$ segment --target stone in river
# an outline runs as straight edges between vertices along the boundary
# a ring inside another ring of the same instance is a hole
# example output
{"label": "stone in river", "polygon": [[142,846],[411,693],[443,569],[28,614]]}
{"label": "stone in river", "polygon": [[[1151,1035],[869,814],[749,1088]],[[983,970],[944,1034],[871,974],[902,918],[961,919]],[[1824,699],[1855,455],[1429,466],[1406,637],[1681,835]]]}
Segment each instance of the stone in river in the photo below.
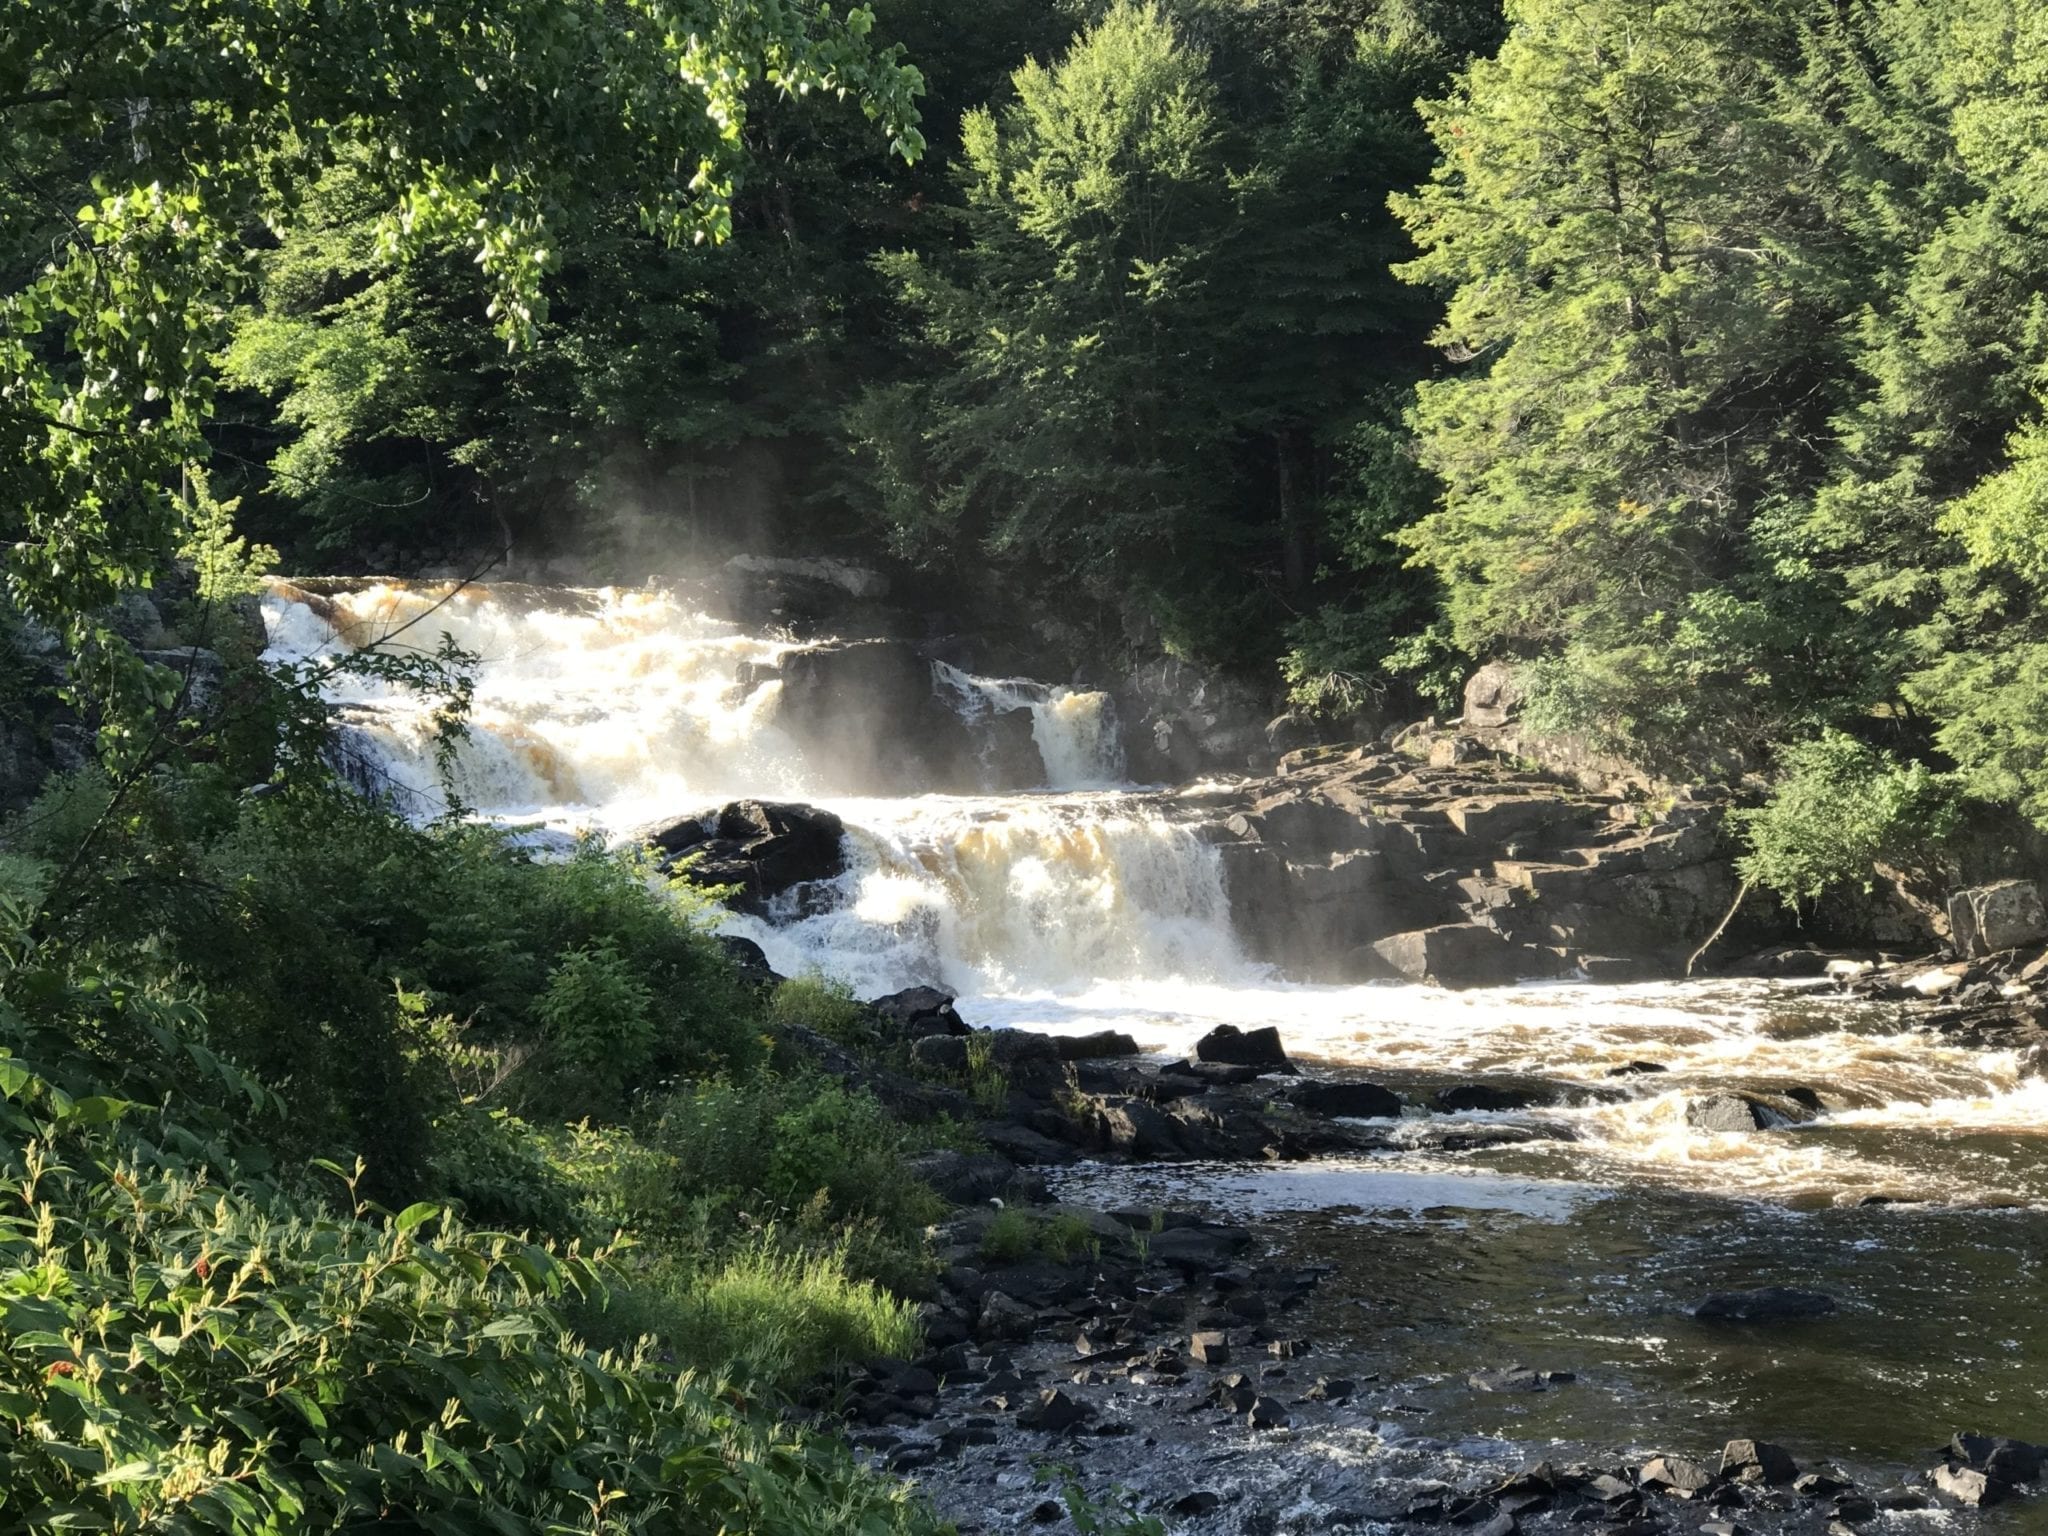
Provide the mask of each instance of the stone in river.
{"label": "stone in river", "polygon": [[1447,1112],[1476,1111],[1514,1111],[1528,1108],[1537,1101],[1537,1095],[1531,1091],[1482,1083],[1458,1085],[1441,1091],[1434,1097],[1437,1107]]}
{"label": "stone in river", "polygon": [[1205,1331],[1192,1334],[1189,1353],[1197,1362],[1213,1367],[1228,1363],[1229,1351],[1227,1335],[1219,1331]]}
{"label": "stone in river", "polygon": [[1058,1053],[1063,1060],[1072,1061],[1127,1057],[1138,1055],[1139,1049],[1134,1038],[1126,1032],[1111,1030],[1102,1030],[1087,1034],[1055,1037]]}
{"label": "stone in river", "polygon": [[1953,1467],[1945,1464],[1932,1472],[1932,1480],[1935,1487],[1947,1497],[1967,1507],[1987,1507],[2003,1501],[2012,1493],[2009,1485],[1984,1473],[1968,1467]]}
{"label": "stone in river", "polygon": [[1797,1475],[1797,1467],[1790,1455],[1776,1444],[1746,1439],[1728,1441],[1723,1451],[1721,1470],[1723,1474],[1745,1482],[1783,1484],[1792,1482]]}
{"label": "stone in river", "polygon": [[1255,1398],[1247,1413],[1247,1423],[1253,1430],[1264,1430],[1286,1428],[1291,1422],[1288,1410],[1278,1400],[1262,1396]]}
{"label": "stone in river", "polygon": [[1221,1024],[1196,1043],[1196,1059],[1204,1063],[1257,1067],[1267,1071],[1294,1071],[1293,1065],[1287,1056],[1276,1027],[1267,1026],[1245,1031],[1228,1024]]}
{"label": "stone in river", "polygon": [[1491,1370],[1472,1373],[1468,1378],[1469,1383],[1475,1390],[1499,1393],[1530,1393],[1546,1391],[1550,1383],[1547,1375],[1517,1365],[1504,1370]]}
{"label": "stone in river", "polygon": [[1296,1086],[1288,1095],[1289,1102],[1308,1112],[1329,1117],[1360,1118],[1398,1118],[1402,1111],[1402,1100],[1390,1090],[1373,1083],[1305,1081]]}
{"label": "stone in river", "polygon": [[1704,1491],[1718,1481],[1718,1474],[1699,1463],[1677,1457],[1661,1456],[1651,1460],[1640,1471],[1638,1481],[1644,1487],[1665,1489],[1675,1494],[1687,1496]]}
{"label": "stone in river", "polygon": [[2028,1442],[1961,1431],[1951,1440],[1950,1453],[1957,1461],[2005,1482],[2031,1483],[2039,1479],[2048,1462],[2048,1448]]}
{"label": "stone in river", "polygon": [[1094,1410],[1087,1404],[1077,1401],[1061,1390],[1049,1389],[1041,1393],[1038,1403],[1018,1414],[1017,1421],[1020,1426],[1054,1432],[1076,1428],[1093,1416]]}
{"label": "stone in river", "polygon": [[1791,1122],[1789,1117],[1756,1100],[1740,1094],[1724,1093],[1691,1100],[1686,1107],[1686,1125],[1695,1130],[1719,1133],[1742,1133],[1781,1127]]}
{"label": "stone in river", "polygon": [[1750,1290],[1712,1293],[1692,1308],[1692,1316],[1699,1321],[1732,1322],[1777,1322],[1817,1318],[1834,1313],[1839,1308],[1834,1298],[1822,1293],[1781,1286],[1767,1286]]}
{"label": "stone in river", "polygon": [[1213,1491],[1204,1489],[1191,1492],[1174,1501],[1168,1508],[1168,1512],[1183,1518],[1191,1518],[1212,1512],[1222,1504],[1221,1496]]}

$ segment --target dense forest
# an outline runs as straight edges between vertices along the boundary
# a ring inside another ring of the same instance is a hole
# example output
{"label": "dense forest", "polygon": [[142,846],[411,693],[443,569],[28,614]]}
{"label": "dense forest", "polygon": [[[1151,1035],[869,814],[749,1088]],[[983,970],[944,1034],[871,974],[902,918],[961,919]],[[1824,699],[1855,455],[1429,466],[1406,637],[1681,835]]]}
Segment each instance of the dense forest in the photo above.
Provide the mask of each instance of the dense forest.
{"label": "dense forest", "polygon": [[765,103],[740,145],[727,244],[673,244],[646,232],[625,191],[559,228],[530,344],[511,351],[479,315],[471,260],[452,236],[399,264],[380,240],[389,200],[361,163],[336,156],[274,238],[254,241],[206,432],[217,486],[298,567],[510,545],[679,563],[754,543],[899,556],[968,589],[1049,593],[1103,633],[1153,635],[1168,652],[1285,682],[1298,706],[1336,716],[1383,697],[1449,705],[1478,661],[1519,658],[1536,716],[1682,779],[1799,769],[1820,782],[1899,780],[1925,766],[1944,792],[2048,816],[2036,538],[2040,410],[2039,20],[1998,3],[1694,4],[1253,3],[928,5],[892,0],[874,22],[918,70],[925,155],[906,166],[852,104],[823,93]]}
{"label": "dense forest", "polygon": [[[1801,898],[1973,816],[2048,823],[2048,13],[2012,0],[882,0],[863,8],[614,0],[310,6],[283,0],[22,0],[0,12],[0,466],[10,632],[0,706],[25,731],[86,730],[91,746],[7,827],[0,867],[0,1529],[921,1530],[923,1510],[760,1406],[836,1364],[908,1348],[932,1198],[901,1161],[964,1132],[901,1126],[858,1091],[822,1085],[780,1045],[795,1028],[873,1049],[864,1011],[815,980],[755,987],[705,931],[700,901],[597,849],[550,864],[477,827],[410,828],[349,793],[322,760],[318,676],[263,673],[234,617],[265,568],[398,571],[453,558],[564,555],[628,579],[749,548],[890,557],[964,591],[1029,593],[1095,634],[1236,673],[1336,722],[1375,699],[1450,710],[1474,665],[1515,661],[1532,716],[1678,779],[1744,784],[1754,881]],[[460,710],[460,656],[360,660]],[[122,604],[154,591],[170,629],[139,636]],[[179,663],[201,644],[229,658],[218,684]]]}

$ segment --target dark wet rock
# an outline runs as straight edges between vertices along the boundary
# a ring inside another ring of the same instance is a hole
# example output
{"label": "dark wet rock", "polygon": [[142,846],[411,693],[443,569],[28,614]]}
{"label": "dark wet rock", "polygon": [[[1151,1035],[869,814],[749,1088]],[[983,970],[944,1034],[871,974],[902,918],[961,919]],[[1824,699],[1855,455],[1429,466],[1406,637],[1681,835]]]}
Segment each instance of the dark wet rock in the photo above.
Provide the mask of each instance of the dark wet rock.
{"label": "dark wet rock", "polygon": [[2048,1447],[2017,1440],[1961,1431],[1952,1438],[1948,1453],[1958,1462],[2006,1482],[2017,1483],[2037,1482],[2048,1465]]}
{"label": "dark wet rock", "polygon": [[1493,1393],[1532,1393],[1546,1391],[1551,1383],[1546,1374],[1519,1366],[1504,1369],[1475,1372],[1468,1376],[1468,1384],[1476,1390]]}
{"label": "dark wet rock", "polygon": [[1304,1337],[1283,1337],[1270,1340],[1268,1344],[1268,1353],[1276,1359],[1285,1360],[1300,1359],[1310,1352],[1310,1342]]}
{"label": "dark wet rock", "polygon": [[740,935],[721,934],[714,937],[715,941],[742,980],[753,986],[774,986],[784,979],[773,969],[760,945]]}
{"label": "dark wet rock", "polygon": [[1635,1485],[1611,1474],[1599,1474],[1586,1482],[1586,1492],[1603,1503],[1613,1504],[1635,1497],[1637,1492]]}
{"label": "dark wet rock", "polygon": [[1184,1126],[1148,1102],[1134,1098],[1097,1100],[1095,1111],[1096,1134],[1100,1144],[1109,1150],[1143,1159],[1175,1158],[1185,1155]]}
{"label": "dark wet rock", "polygon": [[1837,1496],[1834,1503],[1834,1513],[1838,1519],[1851,1524],[1867,1523],[1877,1518],[1878,1510],[1876,1503],[1867,1496],[1852,1493]]}
{"label": "dark wet rock", "polygon": [[1056,1140],[1031,1127],[1008,1121],[982,1123],[976,1128],[983,1141],[993,1150],[1020,1164],[1032,1165],[1063,1164],[1079,1161],[1080,1154],[1073,1147]]}
{"label": "dark wet rock", "polygon": [[935,988],[920,986],[906,989],[874,1000],[869,1006],[896,1039],[913,1040],[929,1036],[966,1036],[972,1031],[955,1009],[953,996]]}
{"label": "dark wet rock", "polygon": [[1798,1476],[1796,1464],[1788,1453],[1775,1444],[1747,1439],[1729,1441],[1722,1452],[1721,1474],[1744,1482],[1776,1485],[1791,1483]]}
{"label": "dark wet rock", "polygon": [[1794,1480],[1793,1491],[1802,1497],[1815,1499],[1830,1498],[1847,1490],[1850,1485],[1845,1481],[1826,1472],[1818,1471],[1800,1475]]}
{"label": "dark wet rock", "polygon": [[1213,1368],[1227,1363],[1229,1359],[1229,1348],[1227,1334],[1220,1331],[1206,1330],[1194,1333],[1191,1337],[1189,1353],[1193,1359],[1200,1363]]}
{"label": "dark wet rock", "polygon": [[1834,1298],[1823,1293],[1782,1286],[1768,1286],[1745,1291],[1712,1293],[1692,1308],[1692,1316],[1699,1321],[1751,1323],[1805,1320],[1830,1315],[1839,1309]]}
{"label": "dark wet rock", "polygon": [[1931,1475],[1933,1486],[1948,1499],[1969,1508],[1988,1507],[2005,1501],[2013,1492],[2010,1485],[1973,1468],[1945,1464],[1934,1469]]}
{"label": "dark wet rock", "polygon": [[1447,1112],[1481,1111],[1504,1112],[1525,1109],[1537,1102],[1537,1095],[1531,1090],[1479,1083],[1452,1086],[1437,1093],[1434,1099],[1437,1108]]}
{"label": "dark wet rock", "polygon": [[969,1154],[951,1150],[940,1150],[906,1160],[905,1170],[952,1203],[959,1205],[982,1205],[992,1199],[1029,1202],[1042,1199],[1046,1190],[1043,1178],[1022,1172],[1010,1159],[994,1153]]}
{"label": "dark wet rock", "polygon": [[1795,1086],[1785,1090],[1785,1097],[1792,1102],[1809,1111],[1817,1114],[1823,1111],[1825,1106],[1821,1096],[1816,1090],[1803,1086]]}
{"label": "dark wet rock", "polygon": [[1072,1062],[1077,1061],[1132,1057],[1139,1054],[1139,1047],[1132,1036],[1122,1031],[1103,1030],[1081,1035],[1055,1037],[1057,1050],[1061,1059]]}
{"label": "dark wet rock", "polygon": [[1056,1433],[1077,1429],[1095,1417],[1095,1409],[1090,1403],[1072,1397],[1062,1389],[1043,1390],[1036,1404],[1025,1409],[1017,1415],[1017,1423],[1022,1427]]}
{"label": "dark wet rock", "polygon": [[1268,1430],[1286,1428],[1291,1424],[1291,1418],[1286,1407],[1277,1400],[1269,1397],[1260,1396],[1255,1398],[1247,1412],[1247,1425],[1254,1430]]}
{"label": "dark wet rock", "polygon": [[739,887],[731,903],[740,910],[766,916],[773,900],[800,887],[836,880],[845,871],[844,826],[837,814],[808,805],[747,800],[731,803],[711,815],[680,822],[652,834],[648,841],[671,861],[688,858],[679,872],[695,885]]}
{"label": "dark wet rock", "polygon": [[1338,1403],[1348,1400],[1356,1392],[1357,1384],[1352,1378],[1338,1378],[1320,1377],[1303,1393],[1303,1401]]}
{"label": "dark wet rock", "polygon": [[1749,1528],[1738,1523],[1730,1521],[1710,1521],[1702,1524],[1699,1529],[1702,1536],[1751,1536]]}
{"label": "dark wet rock", "polygon": [[1689,1101],[1686,1110],[1686,1123],[1694,1130],[1724,1133],[1741,1133],[1780,1128],[1793,1123],[1792,1117],[1757,1099],[1742,1094],[1724,1093]]}
{"label": "dark wet rock", "polygon": [[1512,943],[1491,927],[1462,923],[1446,924],[1392,935],[1375,941],[1370,948],[1389,969],[1407,980],[1450,988],[1505,985],[1536,969],[1525,946]]}
{"label": "dark wet rock", "polygon": [[1267,1071],[1293,1072],[1294,1068],[1283,1047],[1277,1027],[1267,1026],[1246,1031],[1225,1023],[1216,1027],[1196,1043],[1197,1061],[1232,1066],[1251,1066]]}
{"label": "dark wet rock", "polygon": [[1195,1091],[1206,1091],[1215,1085],[1238,1086],[1254,1083],[1269,1070],[1260,1066],[1215,1062],[1196,1062],[1178,1061],[1169,1063],[1159,1069],[1161,1079],[1184,1079],[1196,1085]]}
{"label": "dark wet rock", "polygon": [[1196,1490],[1183,1495],[1164,1506],[1167,1512],[1182,1518],[1193,1518],[1210,1513],[1221,1506],[1223,1500],[1219,1494],[1211,1490]]}
{"label": "dark wet rock", "polygon": [[1038,1311],[999,1290],[989,1292],[981,1301],[978,1331],[982,1337],[1000,1339],[1029,1337],[1037,1321]]}
{"label": "dark wet rock", "polygon": [[1618,1078],[1666,1073],[1669,1069],[1663,1064],[1650,1061],[1630,1061],[1610,1069],[1606,1075],[1610,1078]]}
{"label": "dark wet rock", "polygon": [[1152,1236],[1149,1246],[1149,1258],[1193,1274],[1206,1274],[1222,1268],[1252,1243],[1252,1233],[1240,1228],[1204,1226],[1199,1228],[1170,1229]]}
{"label": "dark wet rock", "polygon": [[1287,1101],[1306,1112],[1336,1118],[1399,1118],[1404,1103],[1397,1094],[1379,1085],[1364,1082],[1301,1081],[1287,1092]]}
{"label": "dark wet rock", "polygon": [[1035,1504],[1030,1512],[1029,1518],[1035,1523],[1048,1525],[1056,1523],[1065,1518],[1066,1512],[1065,1506],[1053,1499],[1044,1499]]}
{"label": "dark wet rock", "polygon": [[970,1049],[987,1050],[989,1063],[1000,1070],[1012,1070],[1029,1063],[1057,1064],[1061,1060],[1057,1040],[1052,1036],[1024,1030],[1002,1029],[967,1035],[930,1035],[913,1042],[910,1058],[915,1066],[930,1071],[965,1074],[970,1068]]}
{"label": "dark wet rock", "polygon": [[1701,1464],[1678,1457],[1660,1456],[1645,1464],[1637,1478],[1642,1486],[1688,1496],[1703,1493],[1719,1481],[1719,1473]]}

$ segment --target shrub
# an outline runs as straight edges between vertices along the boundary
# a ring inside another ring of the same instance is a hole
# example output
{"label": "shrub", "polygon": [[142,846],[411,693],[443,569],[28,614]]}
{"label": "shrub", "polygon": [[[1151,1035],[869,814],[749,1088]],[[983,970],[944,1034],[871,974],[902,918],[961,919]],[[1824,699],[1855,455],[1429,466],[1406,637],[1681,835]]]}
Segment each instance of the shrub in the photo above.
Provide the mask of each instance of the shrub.
{"label": "shrub", "polygon": [[1775,891],[1788,905],[1818,897],[1830,886],[1861,881],[1867,888],[1876,862],[1912,858],[1953,834],[1961,812],[1953,787],[1920,763],[1905,763],[1836,731],[1787,750],[1782,761],[1783,775],[1765,805],[1731,815],[1748,848],[1736,867],[1745,882]]}
{"label": "shrub", "polygon": [[800,976],[784,981],[774,990],[768,1007],[771,1023],[804,1027],[850,1048],[863,1049],[872,1047],[878,1041],[871,1011],[855,997],[851,986],[820,976]]}
{"label": "shrub", "polygon": [[1006,1264],[1019,1262],[1033,1253],[1037,1244],[1038,1226],[1031,1214],[1021,1209],[1006,1207],[997,1211],[983,1232],[979,1245],[980,1256],[992,1262]]}
{"label": "shrub", "polygon": [[566,952],[552,969],[534,1010],[554,1047],[568,1065],[613,1085],[632,1081],[643,1074],[655,1040],[652,993],[620,953],[616,939],[608,939]]}
{"label": "shrub", "polygon": [[[360,1177],[348,1175],[338,1213],[195,1170],[176,1149],[193,1141],[171,1118],[121,1096],[143,1080],[130,1068],[101,1066],[88,1045],[94,1038],[158,1039],[172,1056],[185,1023],[136,991],[87,973],[70,994],[104,1001],[68,1041],[0,1009],[0,1212],[0,1357],[0,1487],[11,1525],[256,1534],[393,1522],[436,1536],[501,1529],[686,1536],[717,1531],[775,1536],[933,1532],[935,1523],[898,1488],[863,1474],[842,1450],[748,1415],[724,1389],[656,1365],[643,1349],[615,1356],[592,1351],[566,1327],[564,1306],[603,1295],[614,1279],[606,1259],[468,1229],[432,1203],[390,1215],[359,1200]],[[889,1311],[847,1294],[810,1335],[783,1329],[788,1359],[850,1339],[897,1341]],[[786,1270],[735,1275],[718,1308],[760,1303],[764,1280],[812,1302],[831,1299],[828,1274]],[[9,999],[54,994],[51,976],[15,958],[0,979]],[[187,1062],[233,1086],[236,1076],[197,1049]]]}

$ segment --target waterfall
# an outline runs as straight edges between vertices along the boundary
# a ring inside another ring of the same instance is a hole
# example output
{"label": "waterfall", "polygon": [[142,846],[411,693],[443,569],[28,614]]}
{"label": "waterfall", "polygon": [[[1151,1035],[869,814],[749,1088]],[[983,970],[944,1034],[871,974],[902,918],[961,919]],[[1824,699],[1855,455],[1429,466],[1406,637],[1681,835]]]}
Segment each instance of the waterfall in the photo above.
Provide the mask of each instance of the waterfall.
{"label": "waterfall", "polygon": [[[326,664],[371,647],[432,653],[442,633],[479,658],[468,737],[455,748],[451,786],[464,804],[499,819],[583,820],[615,828],[747,794],[800,795],[813,787],[802,753],[773,724],[780,686],[772,670],[799,642],[743,633],[652,589],[549,590],[369,582],[322,592],[280,581],[263,599],[269,662]],[[375,679],[340,671],[324,685],[350,775],[366,789],[384,791],[404,812],[425,818],[447,808],[437,765],[433,701]]]}
{"label": "waterfall", "polygon": [[1064,795],[981,799],[922,797],[901,801],[832,801],[850,826],[852,865],[830,910],[768,922],[742,920],[734,929],[760,942],[780,971],[836,974],[868,995],[923,981],[964,994],[1049,990],[1102,980],[1221,981],[1248,975],[1231,930],[1221,862],[1215,850],[1158,806],[1130,796]]}
{"label": "waterfall", "polygon": [[970,674],[939,660],[932,663],[935,684],[953,703],[955,710],[973,728],[1001,715],[1024,709],[1030,713],[1032,738],[1041,760],[1046,787],[1064,790],[1112,788],[1125,782],[1126,765],[1113,701],[1106,692],[1074,689],[1020,678],[993,679]]}

